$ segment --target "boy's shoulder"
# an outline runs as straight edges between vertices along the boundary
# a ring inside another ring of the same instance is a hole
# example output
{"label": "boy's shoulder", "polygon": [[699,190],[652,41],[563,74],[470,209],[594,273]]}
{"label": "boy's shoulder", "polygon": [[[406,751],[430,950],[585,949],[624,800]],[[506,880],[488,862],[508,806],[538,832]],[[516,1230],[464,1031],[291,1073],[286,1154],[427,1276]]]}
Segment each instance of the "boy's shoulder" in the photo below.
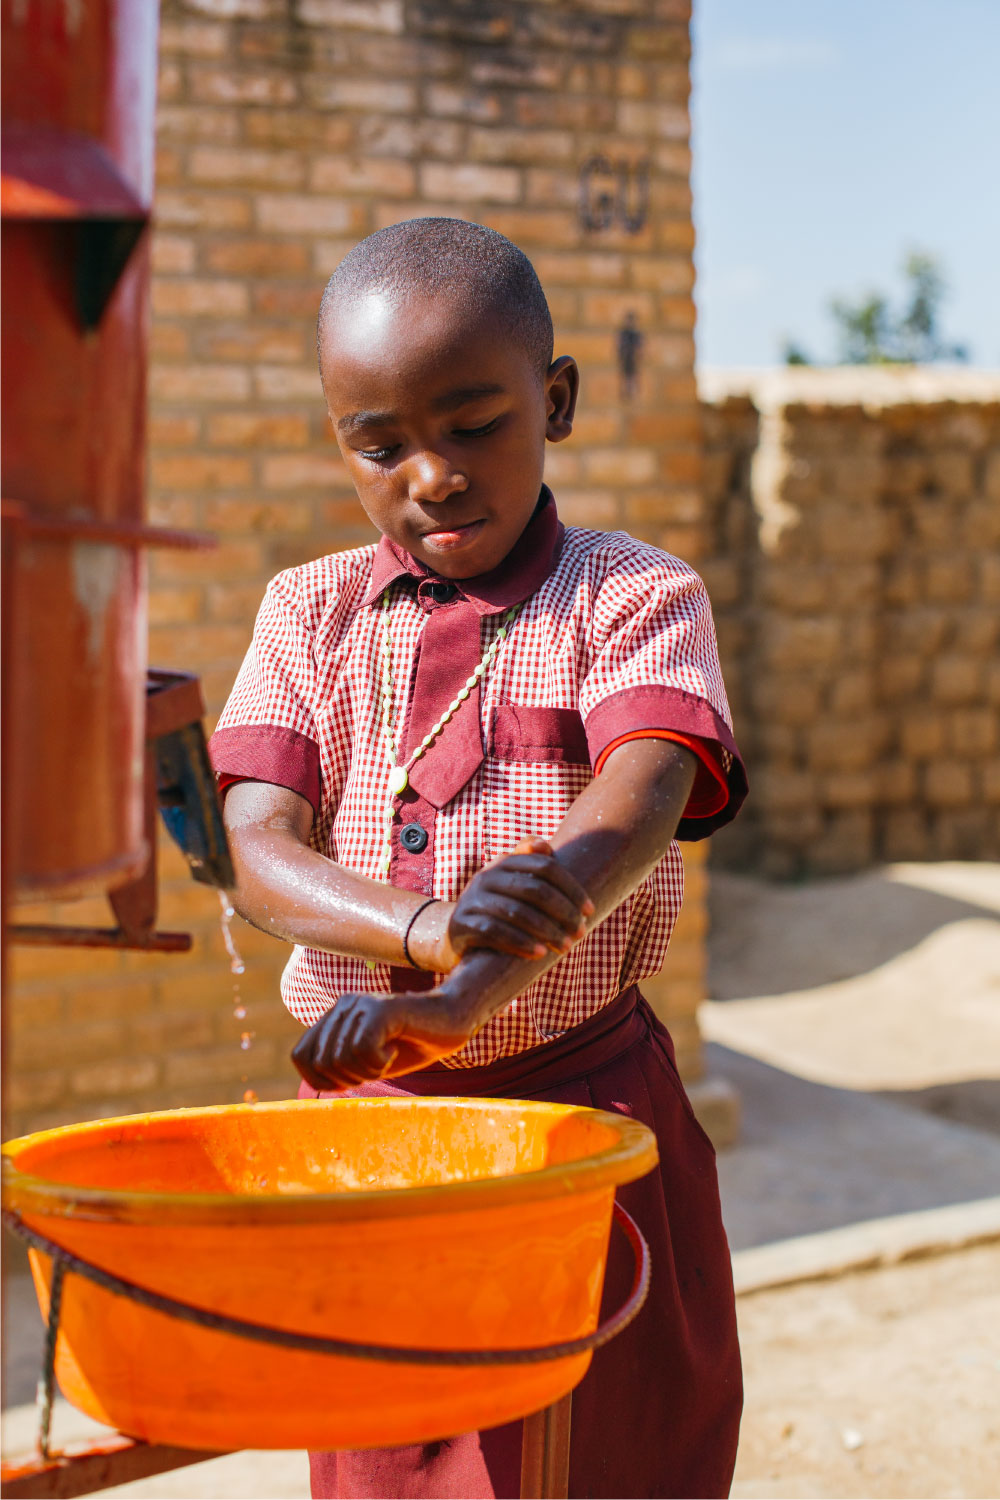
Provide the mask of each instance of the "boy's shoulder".
{"label": "boy's shoulder", "polygon": [[673,589],[700,583],[699,576],[693,567],[682,559],[648,542],[623,531],[606,532],[567,525],[558,567],[579,574],[598,586],[614,577],[624,581],[631,578],[642,582],[643,586],[661,586]]}
{"label": "boy's shoulder", "polygon": [[360,605],[369,585],[377,544],[372,543],[362,547],[330,553],[281,572],[271,579],[267,590],[268,596],[298,611],[314,629],[331,612],[353,611]]}

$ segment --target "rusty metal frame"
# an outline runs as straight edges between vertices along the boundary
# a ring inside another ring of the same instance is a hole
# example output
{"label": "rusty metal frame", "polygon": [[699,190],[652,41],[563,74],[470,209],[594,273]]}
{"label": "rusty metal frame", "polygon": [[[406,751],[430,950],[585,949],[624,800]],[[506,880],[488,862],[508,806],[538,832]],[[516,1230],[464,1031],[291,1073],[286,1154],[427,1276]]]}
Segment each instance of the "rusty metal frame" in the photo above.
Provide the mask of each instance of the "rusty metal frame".
{"label": "rusty metal frame", "polygon": [[[8,1500],[65,1500],[224,1456],[220,1453],[149,1444],[119,1434],[87,1444],[71,1445],[58,1455],[2,1466],[2,1496]],[[566,1500],[568,1489],[570,1422],[572,1392],[550,1407],[524,1418],[520,1491],[521,1500]]]}
{"label": "rusty metal frame", "polygon": [[96,544],[112,544],[133,547],[150,547],[194,550],[215,548],[217,541],[213,534],[154,527],[141,522],[122,519],[107,521],[95,517],[46,515],[30,512],[16,502],[4,501],[4,517],[13,519],[32,535],[68,538]]}
{"label": "rusty metal frame", "polygon": [[13,1500],[39,1500],[43,1497],[74,1497],[145,1478],[221,1456],[217,1453],[148,1444],[117,1433],[90,1443],[70,1445],[63,1451],[46,1459],[36,1457],[19,1463],[4,1464],[2,1471],[2,1495]]}
{"label": "rusty metal frame", "polygon": [[159,931],[136,937],[119,927],[111,928],[49,924],[18,924],[7,927],[8,940],[23,946],[55,946],[81,948],[106,948],[129,949],[150,952],[188,952],[192,946],[191,935],[183,932]]}
{"label": "rusty metal frame", "polygon": [[523,1424],[520,1494],[522,1500],[565,1500],[568,1495],[572,1400],[572,1390],[560,1400],[543,1410],[525,1418]]}

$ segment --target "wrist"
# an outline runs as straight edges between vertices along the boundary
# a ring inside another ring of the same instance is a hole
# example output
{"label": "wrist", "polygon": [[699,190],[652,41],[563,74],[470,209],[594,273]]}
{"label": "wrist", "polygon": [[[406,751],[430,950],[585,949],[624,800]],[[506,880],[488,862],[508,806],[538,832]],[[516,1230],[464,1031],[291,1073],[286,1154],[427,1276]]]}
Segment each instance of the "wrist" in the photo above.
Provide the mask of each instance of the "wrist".
{"label": "wrist", "polygon": [[437,986],[434,993],[455,1031],[470,1039],[489,1018],[489,1011],[484,1011],[481,987],[469,983],[462,973],[461,964]]}
{"label": "wrist", "polygon": [[534,978],[543,966],[532,966],[529,970],[523,960],[488,950],[479,949],[465,953],[457,967],[439,984],[437,992],[457,1024],[471,1036],[477,1032]]}
{"label": "wrist", "polygon": [[416,968],[431,972],[448,973],[458,960],[448,941],[448,928],[454,903],[441,900],[433,900],[417,911],[410,921],[405,940],[405,948],[411,962]]}

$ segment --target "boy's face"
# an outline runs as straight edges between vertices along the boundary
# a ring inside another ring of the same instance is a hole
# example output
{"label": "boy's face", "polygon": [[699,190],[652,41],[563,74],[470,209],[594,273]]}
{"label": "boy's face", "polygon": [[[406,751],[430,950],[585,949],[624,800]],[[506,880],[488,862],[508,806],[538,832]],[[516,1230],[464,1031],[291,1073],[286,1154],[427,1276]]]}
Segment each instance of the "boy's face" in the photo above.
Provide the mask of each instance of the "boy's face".
{"label": "boy's face", "polygon": [[447,296],[414,297],[409,305],[393,307],[378,294],[331,309],[321,336],[320,359],[324,392],[337,440],[365,511],[379,531],[446,578],[465,579],[489,571],[503,560],[523,531],[537,504],[542,481],[545,440],[560,441],[571,432],[577,385],[576,367],[572,359],[557,360],[544,375],[489,312],[476,321]]}

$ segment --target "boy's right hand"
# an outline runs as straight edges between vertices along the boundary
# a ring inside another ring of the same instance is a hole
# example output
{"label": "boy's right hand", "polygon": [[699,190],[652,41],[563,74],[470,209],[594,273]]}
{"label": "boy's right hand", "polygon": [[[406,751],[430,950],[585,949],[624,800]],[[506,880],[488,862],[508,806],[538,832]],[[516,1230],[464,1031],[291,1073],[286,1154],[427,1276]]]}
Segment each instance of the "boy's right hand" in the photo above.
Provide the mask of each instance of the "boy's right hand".
{"label": "boy's right hand", "polygon": [[469,882],[452,908],[446,929],[433,936],[433,917],[429,914],[429,947],[421,948],[420,918],[410,939],[410,948],[422,966],[447,974],[469,949],[489,949],[529,960],[542,958],[549,953],[566,954],[587,932],[587,919],[594,915],[595,906],[574,876],[556,860],[551,845],[542,838],[530,837],[521,841],[514,850],[478,872]]}

